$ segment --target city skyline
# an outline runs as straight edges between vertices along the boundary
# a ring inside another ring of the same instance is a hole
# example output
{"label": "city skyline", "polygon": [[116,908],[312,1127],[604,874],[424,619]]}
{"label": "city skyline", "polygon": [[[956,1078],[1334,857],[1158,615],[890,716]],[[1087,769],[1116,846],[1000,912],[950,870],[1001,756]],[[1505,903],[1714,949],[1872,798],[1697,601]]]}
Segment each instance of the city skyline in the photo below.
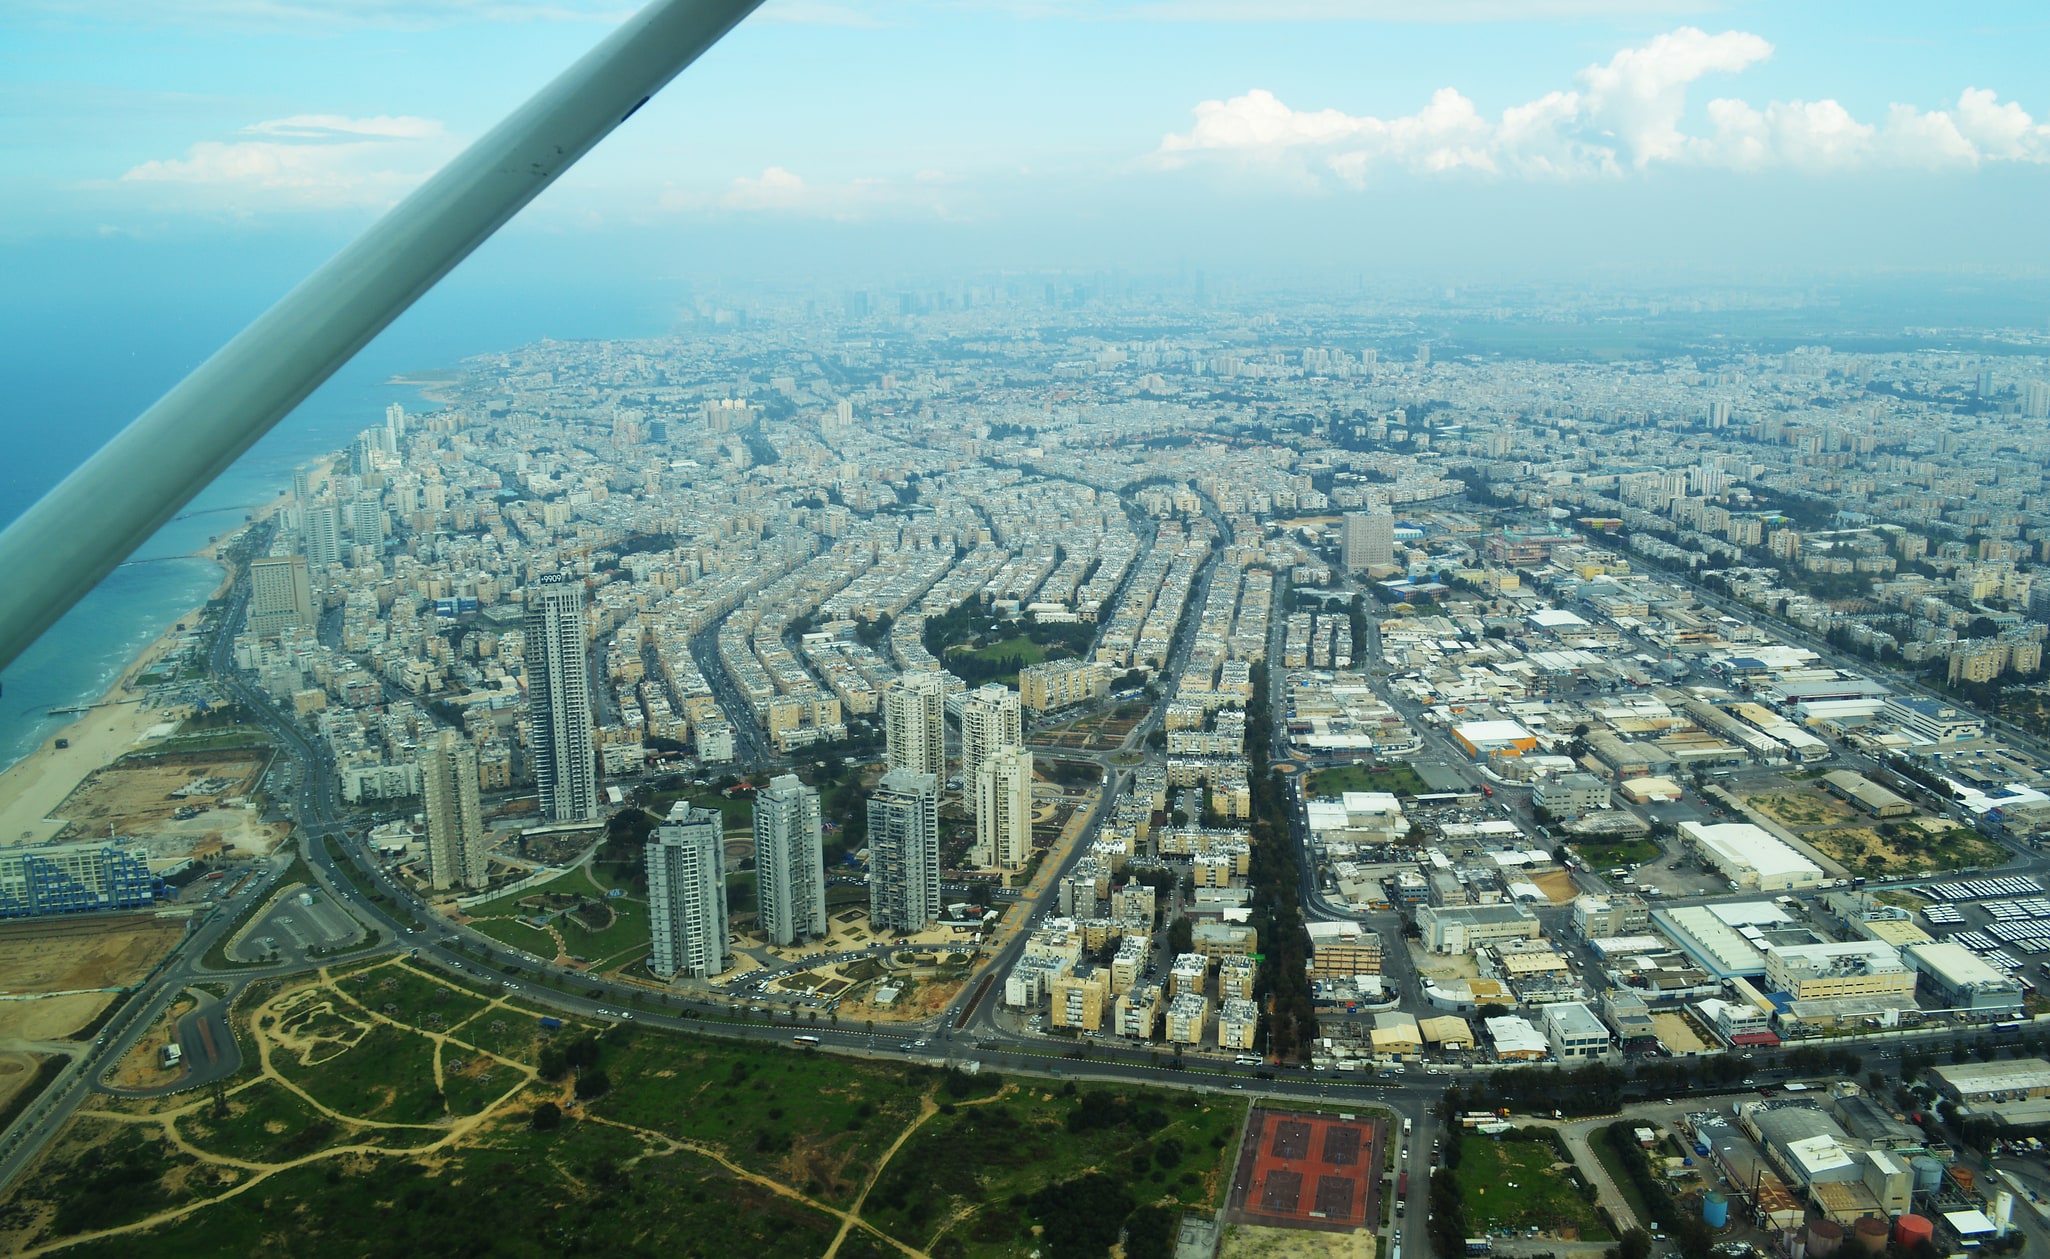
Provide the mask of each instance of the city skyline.
{"label": "city skyline", "polygon": [[[705,15],[676,0],[579,92],[555,92],[458,154],[630,14],[599,0],[26,0],[1,12],[1,377],[17,418],[0,519],[17,514],[156,397],[170,399],[9,533],[22,578],[0,699],[0,1251],[349,1256],[405,1248],[1025,1259],[1580,1253],[1582,1259],[2050,1254],[2050,777],[2050,102],[2039,84],[2050,21],[2029,5],[1768,5],[1759,0],[769,0],[662,88],[654,66]],[[249,321],[349,239],[351,260]],[[538,117],[548,149],[497,147]]]}

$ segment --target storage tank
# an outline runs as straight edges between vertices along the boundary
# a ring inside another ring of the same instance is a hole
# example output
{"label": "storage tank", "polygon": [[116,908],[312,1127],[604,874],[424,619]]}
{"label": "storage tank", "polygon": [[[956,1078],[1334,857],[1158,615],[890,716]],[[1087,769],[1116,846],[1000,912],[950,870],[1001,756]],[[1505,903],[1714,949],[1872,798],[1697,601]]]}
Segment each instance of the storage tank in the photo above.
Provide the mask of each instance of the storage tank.
{"label": "storage tank", "polygon": [[1930,1241],[1933,1236],[1933,1224],[1928,1218],[1912,1214],[1903,1214],[1896,1222],[1893,1239],[1904,1248],[1912,1248],[1922,1242]]}
{"label": "storage tank", "polygon": [[1703,1200],[1702,1217],[1705,1223],[1712,1229],[1723,1229],[1728,1223],[1728,1199],[1725,1194],[1718,1192],[1706,1194]]}
{"label": "storage tank", "polygon": [[1913,1193],[1919,1197],[1937,1193],[1941,1187],[1943,1171],[1942,1164],[1935,1159],[1925,1155],[1914,1158],[1910,1164],[1913,1176]]}
{"label": "storage tank", "polygon": [[1827,1219],[1817,1219],[1810,1222],[1807,1228],[1808,1252],[1811,1259],[1825,1259],[1836,1254],[1842,1244],[1843,1230],[1841,1226]]}
{"label": "storage tank", "polygon": [[1953,1165],[1950,1169],[1950,1176],[1962,1192],[1969,1196],[1973,1195],[1975,1191],[1975,1173],[1969,1168]]}
{"label": "storage tank", "polygon": [[1883,1217],[1866,1216],[1856,1221],[1853,1228],[1853,1235],[1858,1247],[1868,1254],[1882,1254],[1886,1248],[1890,1230],[1888,1221]]}

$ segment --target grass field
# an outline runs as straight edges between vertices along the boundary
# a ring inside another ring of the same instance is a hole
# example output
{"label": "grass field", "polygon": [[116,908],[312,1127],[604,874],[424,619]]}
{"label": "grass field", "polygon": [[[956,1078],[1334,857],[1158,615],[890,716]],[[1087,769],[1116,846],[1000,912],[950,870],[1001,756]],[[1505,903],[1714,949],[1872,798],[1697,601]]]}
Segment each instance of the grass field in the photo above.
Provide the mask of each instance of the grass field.
{"label": "grass field", "polygon": [[1456,1173],[1470,1226],[1477,1232],[1535,1227],[1553,1234],[1575,1229],[1580,1240],[1611,1241],[1593,1202],[1582,1194],[1576,1172],[1555,1165],[1568,1160],[1549,1142],[1508,1138],[1491,1140],[1469,1138],[1463,1143],[1460,1164]]}
{"label": "grass field", "polygon": [[1595,1129],[1587,1134],[1590,1148],[1641,1225],[1648,1225],[1653,1217],[1638,1185],[1626,1172],[1623,1158],[1612,1143],[1608,1129],[1604,1127]]}
{"label": "grass field", "polygon": [[1221,1153],[1236,1138],[1246,1105],[1198,1095],[1165,1097],[1092,1089],[1071,1096],[1030,1082],[1023,1093],[966,1102],[928,1122],[902,1150],[869,1196],[869,1214],[888,1234],[917,1249],[934,1250],[952,1239],[966,1256],[1009,1254],[1021,1240],[1017,1220],[1001,1206],[1015,1196],[1098,1173],[1112,1177],[1151,1203],[1207,1210],[1216,1207]]}
{"label": "grass field", "polygon": [[[855,1259],[902,1254],[883,1233],[947,1259],[1098,1253],[1075,1237],[1160,1236],[1182,1205],[1210,1207],[1242,1103],[1145,1089],[1087,1090],[827,1056],[785,1045],[708,1040],[642,1026],[541,1028],[535,1012],[395,959],[261,989],[239,1012],[248,1065],[220,1099],[190,1094],[150,1102],[94,1097],[44,1161],[0,1202],[0,1253],[66,1243],[65,1255],[170,1259],[276,1253],[311,1259],[430,1249],[465,1254],[823,1255],[842,1224],[835,1212],[868,1198],[837,1253]],[[573,1073],[542,1079],[553,1046],[582,1046],[611,1088],[579,1105],[572,1097]]]}
{"label": "grass field", "polygon": [[721,811],[724,829],[728,831],[750,830],[752,826],[753,798],[746,795],[731,797],[713,788],[707,787],[654,793],[646,810],[658,819],[666,818],[670,809],[677,801],[686,801],[696,807]]}
{"label": "grass field", "polygon": [[1016,656],[1022,664],[1036,664],[1044,661],[1048,653],[1048,646],[1035,642],[1022,635],[1015,635],[972,649],[960,646],[950,647],[947,654],[950,659],[958,657],[977,660],[986,663],[1006,662]]}
{"label": "grass field", "polygon": [[1367,791],[1390,792],[1403,796],[1426,794],[1427,787],[1414,769],[1401,763],[1376,767],[1354,765],[1342,766],[1316,771],[1308,784],[1308,794],[1314,797],[1338,795],[1348,791]]}
{"label": "grass field", "polygon": [[[479,904],[468,911],[473,928],[500,941],[543,956],[555,956],[555,941],[548,931],[529,925],[519,919],[536,914],[553,914],[549,921],[570,955],[588,960],[594,968],[626,962],[649,945],[649,931],[646,904],[629,896],[608,897],[607,888],[581,867],[546,883]],[[585,916],[553,910],[545,898],[575,897],[600,902],[590,917],[598,926],[586,926]],[[535,904],[522,906],[521,902],[544,898]]]}

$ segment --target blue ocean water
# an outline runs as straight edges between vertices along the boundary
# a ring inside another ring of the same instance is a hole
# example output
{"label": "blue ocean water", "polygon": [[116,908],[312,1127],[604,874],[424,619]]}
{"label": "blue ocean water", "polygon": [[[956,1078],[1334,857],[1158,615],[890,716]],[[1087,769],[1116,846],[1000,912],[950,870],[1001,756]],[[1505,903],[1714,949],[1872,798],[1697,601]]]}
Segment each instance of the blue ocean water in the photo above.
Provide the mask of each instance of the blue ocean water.
{"label": "blue ocean water", "polygon": [[[508,281],[459,273],[366,348],[88,595],[0,676],[0,769],[13,764],[73,718],[49,710],[98,699],[146,644],[209,596],[223,575],[219,566],[190,553],[239,525],[248,512],[289,488],[292,467],[347,445],[358,431],[379,423],[389,402],[428,410],[415,389],[386,384],[393,375],[453,366],[463,357],[547,337],[566,339],[652,335],[671,325],[670,296],[641,282],[638,292],[598,291],[587,282],[568,293],[544,275]],[[76,285],[72,277],[110,274],[102,246],[66,258],[39,257],[47,284],[25,283],[0,300],[0,427],[9,455],[0,465],[0,521],[12,519],[244,324],[319,255],[304,246],[247,264],[232,285],[209,282],[206,261],[147,254],[112,267],[124,280]],[[250,258],[211,260],[228,269]]]}

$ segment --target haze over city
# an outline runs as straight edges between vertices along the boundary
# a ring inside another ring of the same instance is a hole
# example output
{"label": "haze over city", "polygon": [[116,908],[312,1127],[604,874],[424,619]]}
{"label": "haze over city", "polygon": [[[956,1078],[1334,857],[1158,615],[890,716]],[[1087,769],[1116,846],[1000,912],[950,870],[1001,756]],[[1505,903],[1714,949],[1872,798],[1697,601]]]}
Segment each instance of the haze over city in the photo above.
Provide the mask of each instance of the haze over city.
{"label": "haze over city", "polygon": [[[596,0],[25,0],[1,13],[0,370],[13,446],[0,488],[13,606],[0,631],[0,1251],[37,1255],[684,1254],[1155,1259],[1945,1255],[2050,1253],[2050,705],[2050,312],[2041,206],[2050,203],[2049,22],[2034,7],[1475,0],[768,1],[642,104],[629,48],[587,83],[595,147],[550,186],[569,140],[491,160],[524,209],[337,370],[321,364],[417,291],[390,249],[289,319],[251,322],[350,241],[459,210],[409,197],[615,28],[644,19]],[[284,417],[208,484],[163,484],[243,417]],[[246,327],[239,373],[172,388]],[[161,500],[123,544],[103,524]]]}

